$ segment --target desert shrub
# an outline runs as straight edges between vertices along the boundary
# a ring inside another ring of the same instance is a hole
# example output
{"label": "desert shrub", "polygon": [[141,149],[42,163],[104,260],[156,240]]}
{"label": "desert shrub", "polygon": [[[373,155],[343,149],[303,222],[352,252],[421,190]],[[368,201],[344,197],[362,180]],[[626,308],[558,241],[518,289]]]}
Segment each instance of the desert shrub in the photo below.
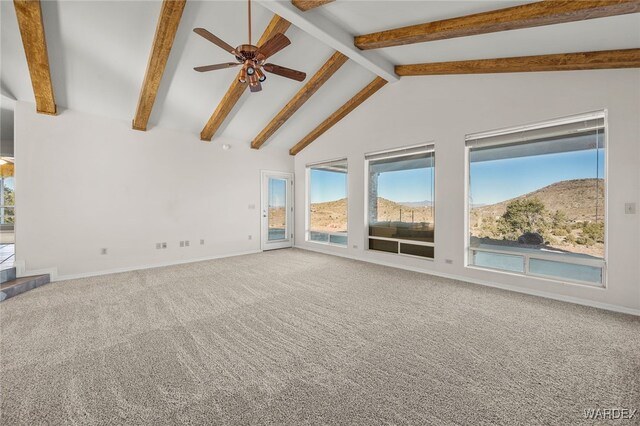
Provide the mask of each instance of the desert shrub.
{"label": "desert shrub", "polygon": [[572,229],[565,212],[557,209],[551,217],[551,231],[553,235],[561,237],[569,234]]}
{"label": "desert shrub", "polygon": [[553,228],[552,231],[553,235],[557,236],[558,237],[562,237],[567,235],[570,233],[564,228]]}
{"label": "desert shrub", "polygon": [[497,227],[499,232],[507,239],[515,240],[521,235],[527,232],[538,233],[544,236],[546,241],[548,238],[548,226],[546,216],[547,212],[544,204],[538,198],[528,198],[511,201],[507,206],[505,212],[499,220]]}
{"label": "desert shrub", "polygon": [[576,240],[577,243],[583,245],[592,245],[596,243],[604,243],[604,223],[598,222],[583,222],[580,236]]}
{"label": "desert shrub", "polygon": [[479,235],[482,238],[496,238],[500,236],[500,232],[498,231],[496,221],[494,220],[488,220],[484,219],[481,224]]}

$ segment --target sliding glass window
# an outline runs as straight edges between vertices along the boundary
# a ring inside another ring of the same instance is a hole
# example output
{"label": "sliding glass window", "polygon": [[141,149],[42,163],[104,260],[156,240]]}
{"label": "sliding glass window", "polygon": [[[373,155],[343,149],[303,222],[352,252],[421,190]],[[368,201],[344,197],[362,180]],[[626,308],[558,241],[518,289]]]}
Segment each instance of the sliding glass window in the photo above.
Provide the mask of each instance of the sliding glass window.
{"label": "sliding glass window", "polygon": [[307,166],[308,191],[307,241],[344,246],[347,246],[348,199],[347,194],[347,159],[313,164]]}
{"label": "sliding glass window", "polygon": [[367,190],[368,249],[373,250],[432,259],[434,258],[434,233],[435,229],[434,212],[434,145],[421,146],[366,155],[368,174]]}
{"label": "sliding glass window", "polygon": [[466,142],[469,162],[468,237],[468,265],[496,270],[555,279],[562,281],[602,286],[605,282],[605,226],[606,222],[605,201],[605,112],[598,112],[518,128],[467,136]]}

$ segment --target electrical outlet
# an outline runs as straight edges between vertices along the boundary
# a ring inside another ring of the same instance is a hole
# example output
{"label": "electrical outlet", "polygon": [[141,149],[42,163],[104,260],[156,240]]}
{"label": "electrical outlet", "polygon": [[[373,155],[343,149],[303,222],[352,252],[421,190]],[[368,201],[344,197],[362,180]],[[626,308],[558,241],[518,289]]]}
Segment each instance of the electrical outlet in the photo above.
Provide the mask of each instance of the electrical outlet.
{"label": "electrical outlet", "polygon": [[200,240],[200,245],[204,245],[205,244],[205,240],[203,239]]}
{"label": "electrical outlet", "polygon": [[252,240],[252,235],[248,235],[248,240]]}
{"label": "electrical outlet", "polygon": [[636,214],[636,203],[625,203],[625,214]]}
{"label": "electrical outlet", "polygon": [[185,247],[189,247],[190,245],[189,241],[187,240],[185,240]]}
{"label": "electrical outlet", "polygon": [[358,249],[358,245],[355,244],[351,247],[353,247],[353,249]]}
{"label": "electrical outlet", "polygon": [[448,264],[453,264],[453,260],[451,259],[445,259],[445,263]]}
{"label": "electrical outlet", "polygon": [[180,241],[179,243],[180,247],[184,247],[185,246],[185,242],[184,241]]}
{"label": "electrical outlet", "polygon": [[156,249],[161,249],[162,247],[162,243],[156,243]]}
{"label": "electrical outlet", "polygon": [[162,249],[166,249],[167,248],[167,244],[168,243],[164,242],[162,244]]}
{"label": "electrical outlet", "polygon": [[101,248],[100,253],[102,255],[107,255],[107,251],[108,252],[107,248]]}

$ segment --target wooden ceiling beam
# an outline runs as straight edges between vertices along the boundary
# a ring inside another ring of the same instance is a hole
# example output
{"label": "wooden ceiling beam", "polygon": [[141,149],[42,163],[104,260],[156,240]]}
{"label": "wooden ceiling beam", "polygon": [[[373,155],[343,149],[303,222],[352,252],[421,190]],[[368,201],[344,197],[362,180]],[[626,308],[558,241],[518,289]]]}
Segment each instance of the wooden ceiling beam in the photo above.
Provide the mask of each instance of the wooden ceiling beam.
{"label": "wooden ceiling beam", "polygon": [[364,50],[382,48],[489,33],[585,20],[640,12],[640,0],[546,0],[528,4],[449,19],[415,25],[357,36],[354,40],[354,44],[360,49]]}
{"label": "wooden ceiling beam", "polygon": [[296,155],[342,119],[355,109],[385,85],[388,82],[380,77],[376,77],[372,82],[359,92],[325,120],[294,146],[289,151],[290,155]]}
{"label": "wooden ceiling beam", "polygon": [[400,80],[393,70],[394,64],[377,52],[364,52],[353,45],[353,35],[327,17],[320,13],[306,13],[299,10],[289,1],[256,0],[259,4],[286,19],[299,29],[335,50],[341,52],[355,62],[374,74],[392,83]]}
{"label": "wooden ceiling beam", "polygon": [[296,111],[306,103],[316,92],[323,84],[327,82],[342,65],[347,62],[348,57],[339,52],[335,52],[320,69],[300,90],[287,104],[256,137],[251,143],[251,147],[255,149],[259,149],[286,121],[294,115]]}
{"label": "wooden ceiling beam", "polygon": [[147,67],[140,93],[136,112],[132,124],[133,129],[137,130],[146,131],[148,123],[161,81],[172,47],[179,25],[186,2],[186,0],[163,0],[154,38],[152,45]]}
{"label": "wooden ceiling beam", "polygon": [[623,50],[614,50],[545,55],[461,61],[430,63],[407,65],[398,65],[395,69],[397,74],[401,76],[414,76],[464,74],[504,73],[527,72],[560,71],[606,69],[629,68],[640,68],[640,49],[625,49]]}
{"label": "wooden ceiling beam", "polygon": [[296,7],[302,11],[306,11],[325,5],[336,0],[291,0],[292,4]]}
{"label": "wooden ceiling beam", "polygon": [[39,0],[14,0],[14,5],[22,40],[35,98],[37,112],[44,114],[55,115],[57,111],[51,77],[45,33],[41,8],[41,4]]}
{"label": "wooden ceiling beam", "polygon": [[[202,141],[211,141],[211,140],[247,88],[248,84],[243,84],[238,81],[239,73],[235,78],[219,104],[209,119],[201,132],[200,136]],[[284,34],[290,26],[290,22],[276,14],[272,19],[259,40],[257,46],[261,45],[278,33]]]}

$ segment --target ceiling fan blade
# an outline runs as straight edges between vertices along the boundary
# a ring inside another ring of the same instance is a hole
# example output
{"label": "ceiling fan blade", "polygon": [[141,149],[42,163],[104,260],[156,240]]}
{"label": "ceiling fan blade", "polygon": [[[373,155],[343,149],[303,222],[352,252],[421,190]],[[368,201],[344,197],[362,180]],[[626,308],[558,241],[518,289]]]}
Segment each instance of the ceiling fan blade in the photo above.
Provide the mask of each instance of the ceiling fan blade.
{"label": "ceiling fan blade", "polygon": [[213,43],[224,50],[238,57],[237,53],[233,47],[216,36],[207,30],[203,28],[194,28],[194,32]]}
{"label": "ceiling fan blade", "polygon": [[298,81],[303,81],[306,77],[306,73],[277,65],[269,63],[263,65],[263,69],[268,72],[275,74]]}
{"label": "ceiling fan blade", "polygon": [[268,58],[283,49],[288,46],[291,42],[286,36],[281,33],[276,33],[272,38],[267,41],[261,46],[257,49],[256,55],[260,60],[264,60]]}
{"label": "ceiling fan blade", "polygon": [[217,70],[229,68],[240,65],[240,63],[220,63],[222,64],[218,64],[205,66],[194,67],[194,70],[199,72],[203,72]]}
{"label": "ceiling fan blade", "polygon": [[250,91],[253,92],[258,92],[262,90],[262,86],[261,83],[258,82],[256,85],[249,85]]}

